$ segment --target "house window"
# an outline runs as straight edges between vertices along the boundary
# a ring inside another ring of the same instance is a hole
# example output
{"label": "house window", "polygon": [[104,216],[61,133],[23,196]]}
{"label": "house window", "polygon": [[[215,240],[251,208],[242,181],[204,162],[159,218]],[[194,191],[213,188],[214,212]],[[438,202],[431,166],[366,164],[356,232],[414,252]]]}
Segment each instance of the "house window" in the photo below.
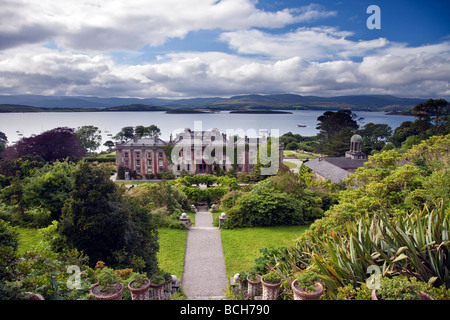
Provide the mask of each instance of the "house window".
{"label": "house window", "polygon": [[181,167],[178,163],[177,167],[177,171],[180,171],[181,169]]}
{"label": "house window", "polygon": [[136,160],[136,166],[140,166],[140,160]]}
{"label": "house window", "polygon": [[125,152],[124,155],[125,158],[128,158],[129,156],[128,152]]}
{"label": "house window", "polygon": [[190,171],[190,164],[187,164],[187,171]]}
{"label": "house window", "polygon": [[153,153],[149,152],[148,151],[147,158],[151,159],[152,158],[152,154]]}
{"label": "house window", "polygon": [[130,161],[126,160],[125,159],[124,164],[127,168],[129,166],[129,162]]}
{"label": "house window", "polygon": [[159,172],[163,172],[163,167],[161,165],[159,168]]}
{"label": "house window", "polygon": [[150,159],[148,159],[148,165],[151,166],[152,164],[152,160]]}
{"label": "house window", "polygon": [[163,153],[161,152],[159,152],[159,158],[163,158]]}
{"label": "house window", "polygon": [[159,166],[162,167],[163,165],[163,160],[159,160]]}
{"label": "house window", "polygon": [[140,173],[140,168],[136,168],[136,171],[139,175]]}
{"label": "house window", "polygon": [[136,152],[136,158],[140,158],[140,152]]}
{"label": "house window", "polygon": [[147,173],[150,174],[154,173],[153,172],[151,167],[148,167],[147,169]]}

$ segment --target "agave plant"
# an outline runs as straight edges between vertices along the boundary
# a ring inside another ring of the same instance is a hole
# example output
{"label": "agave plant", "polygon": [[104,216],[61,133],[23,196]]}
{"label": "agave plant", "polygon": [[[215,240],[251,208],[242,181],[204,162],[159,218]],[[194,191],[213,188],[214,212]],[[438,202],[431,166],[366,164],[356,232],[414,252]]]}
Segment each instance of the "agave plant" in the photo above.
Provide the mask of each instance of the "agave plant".
{"label": "agave plant", "polygon": [[351,284],[356,287],[365,282],[369,275],[370,266],[377,266],[381,276],[389,275],[404,275],[413,276],[422,281],[432,283],[437,287],[444,283],[448,289],[450,285],[449,269],[450,271],[449,210],[445,211],[442,203],[430,211],[426,206],[423,210],[391,218],[385,211],[377,212],[371,219],[367,217],[357,222],[347,224],[347,234],[342,234],[331,232],[328,238],[317,244],[326,250],[309,251],[313,262],[322,273],[322,279],[331,294],[335,293],[338,288]]}

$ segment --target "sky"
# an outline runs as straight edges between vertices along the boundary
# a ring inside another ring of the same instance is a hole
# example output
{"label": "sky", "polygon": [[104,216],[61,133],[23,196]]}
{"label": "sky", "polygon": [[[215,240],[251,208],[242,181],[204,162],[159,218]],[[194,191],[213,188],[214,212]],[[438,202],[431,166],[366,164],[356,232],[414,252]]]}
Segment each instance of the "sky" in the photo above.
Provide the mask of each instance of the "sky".
{"label": "sky", "polygon": [[[387,94],[402,97],[433,98],[450,98],[450,1],[444,0],[369,0],[336,1],[318,0],[313,1],[295,0],[186,0],[0,0],[0,95],[29,94],[67,96],[158,98],[227,97],[246,94],[272,94],[287,93],[304,95],[333,96],[368,94]],[[379,7],[378,13],[367,9],[372,5]]]}

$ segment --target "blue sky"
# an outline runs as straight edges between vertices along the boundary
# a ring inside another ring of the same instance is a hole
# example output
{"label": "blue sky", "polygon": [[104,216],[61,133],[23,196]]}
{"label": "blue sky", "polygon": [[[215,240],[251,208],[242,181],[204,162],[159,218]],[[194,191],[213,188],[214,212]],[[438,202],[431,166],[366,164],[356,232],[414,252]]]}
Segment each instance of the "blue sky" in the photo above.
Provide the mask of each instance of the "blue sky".
{"label": "blue sky", "polygon": [[[60,1],[0,0],[0,94],[79,95],[109,97],[146,97],[177,98],[282,93],[326,96],[354,94],[390,94],[405,97],[450,98],[450,25],[448,21],[450,2],[441,0],[423,1],[408,1],[404,0],[378,1],[355,0],[351,1],[255,0],[134,0],[87,1],[67,0]],[[381,11],[381,29],[367,29],[366,22],[370,15],[366,11],[370,5],[377,5]]]}

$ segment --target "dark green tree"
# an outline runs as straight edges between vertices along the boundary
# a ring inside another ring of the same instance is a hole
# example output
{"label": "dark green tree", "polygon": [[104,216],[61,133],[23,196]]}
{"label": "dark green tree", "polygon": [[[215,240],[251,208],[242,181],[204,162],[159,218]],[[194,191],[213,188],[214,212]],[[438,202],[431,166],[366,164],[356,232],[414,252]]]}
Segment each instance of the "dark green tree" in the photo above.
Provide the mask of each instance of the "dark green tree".
{"label": "dark green tree", "polygon": [[1,154],[6,147],[7,142],[8,140],[7,141],[7,136],[2,132],[0,132],[0,160],[1,158]]}
{"label": "dark green tree", "polygon": [[134,136],[138,138],[143,138],[146,134],[146,128],[144,126],[140,125],[134,128]]}
{"label": "dark green tree", "polygon": [[362,151],[369,155],[373,149],[378,151],[382,150],[392,134],[392,130],[389,125],[385,124],[381,124],[367,123],[359,132],[363,139],[363,149]]}
{"label": "dark green tree", "polygon": [[96,261],[103,261],[112,266],[117,265],[132,265],[134,261],[141,259],[145,262],[145,271],[152,272],[157,266],[156,254],[159,249],[157,232],[150,215],[146,214],[145,210],[123,194],[109,178],[109,172],[101,167],[93,166],[85,162],[80,162],[73,173],[74,181],[73,189],[62,210],[63,214],[58,227],[59,232],[66,237],[68,244],[82,251],[89,256],[91,265],[95,265]]}
{"label": "dark green tree", "polygon": [[158,127],[154,125],[149,125],[151,126],[145,127],[145,135],[151,137],[155,137],[160,135],[161,131]]}
{"label": "dark green tree", "polygon": [[348,149],[350,139],[353,134],[359,127],[357,120],[362,120],[362,118],[358,119],[356,115],[349,110],[340,110],[336,112],[330,111],[326,111],[323,115],[318,117],[318,124],[316,129],[320,130],[317,136],[318,145],[316,151],[331,156],[343,156]]}
{"label": "dark green tree", "polygon": [[61,214],[61,210],[71,191],[73,182],[72,172],[74,169],[74,164],[66,162],[61,162],[57,161],[51,165],[49,164],[37,170],[34,175],[23,180],[23,196],[24,202],[28,208],[36,207],[40,207],[50,211],[52,220],[59,220]]}
{"label": "dark green tree", "polygon": [[445,122],[447,117],[450,113],[450,104],[444,99],[430,99],[425,102],[417,105],[412,109],[412,114],[420,118],[424,118],[431,119],[435,126],[441,126]]}
{"label": "dark green tree", "polygon": [[134,130],[135,129],[131,126],[126,126],[128,127],[123,127],[120,132],[117,133],[114,137],[115,140],[122,141],[127,141],[133,139],[135,135]]}

